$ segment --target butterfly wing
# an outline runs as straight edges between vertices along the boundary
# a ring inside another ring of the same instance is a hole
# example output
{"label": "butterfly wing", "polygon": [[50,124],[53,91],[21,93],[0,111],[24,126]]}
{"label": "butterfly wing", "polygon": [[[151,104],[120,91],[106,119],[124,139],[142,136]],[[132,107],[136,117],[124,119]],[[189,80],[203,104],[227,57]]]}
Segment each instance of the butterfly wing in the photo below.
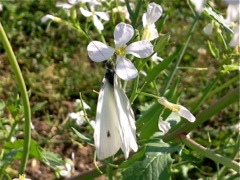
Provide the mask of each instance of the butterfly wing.
{"label": "butterfly wing", "polygon": [[120,128],[118,116],[117,110],[118,111],[115,100],[114,93],[114,89],[113,85],[109,82],[107,78],[105,78],[104,82],[100,91],[98,100],[97,109],[96,120],[96,124],[94,134],[95,145],[98,159],[100,159],[101,160],[114,155],[120,148],[121,146],[121,142],[119,128]]}
{"label": "butterfly wing", "polygon": [[123,150],[126,159],[127,159],[129,155],[130,150],[132,149],[136,152],[138,149],[138,147],[136,141],[136,132],[135,119],[133,111],[131,107],[131,105],[126,95],[123,90],[123,89],[118,86],[117,77],[115,77],[114,84],[114,94],[116,99],[116,103],[118,108],[118,112],[120,127],[120,132],[122,143],[121,149]]}

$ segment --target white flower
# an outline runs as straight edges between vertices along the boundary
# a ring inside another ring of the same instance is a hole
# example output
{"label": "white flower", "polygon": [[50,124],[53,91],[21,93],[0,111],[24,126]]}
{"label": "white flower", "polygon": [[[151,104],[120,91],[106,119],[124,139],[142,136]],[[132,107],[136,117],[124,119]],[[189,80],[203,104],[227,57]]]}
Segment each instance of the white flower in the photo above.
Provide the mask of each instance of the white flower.
{"label": "white flower", "polygon": [[212,23],[208,23],[204,28],[203,30],[206,35],[210,35],[212,33],[213,29],[213,24]]}
{"label": "white flower", "polygon": [[225,0],[226,3],[228,3],[227,13],[226,20],[227,21],[230,23],[235,23],[233,22],[239,21],[240,12],[239,11],[240,1],[238,0]]}
{"label": "white flower", "polygon": [[76,99],[75,102],[76,107],[77,106],[80,105],[81,107],[82,103],[83,103],[83,108],[87,110],[90,110],[92,108],[85,102],[83,100],[81,104],[81,100],[80,99]]}
{"label": "white flower", "polygon": [[171,128],[170,123],[166,121],[163,121],[163,118],[161,116],[159,117],[158,126],[159,130],[163,132],[163,134],[166,134]]}
{"label": "white flower", "polygon": [[191,122],[194,122],[196,119],[188,109],[183,106],[169,102],[166,98],[162,97],[161,96],[158,100],[158,102],[164,106],[172,111],[177,113],[180,116],[186,119]]}
{"label": "white flower", "polygon": [[92,17],[94,26],[99,30],[100,30],[100,31],[104,29],[104,27],[102,23],[99,19],[100,18],[106,21],[109,21],[109,17],[108,13],[104,12],[99,12],[95,11],[95,4],[97,3],[94,3],[90,4],[90,11],[87,10],[81,7],[80,10],[83,15],[83,16],[88,17]]}
{"label": "white flower", "polygon": [[74,165],[74,160],[75,154],[73,153],[71,154],[72,158],[73,159],[65,159],[65,164],[60,166],[56,166],[58,167],[60,176],[65,177],[69,177],[73,174],[75,170]]}
{"label": "white flower", "polygon": [[[112,12],[117,13],[119,13],[119,15],[124,17],[126,20],[131,21],[130,16],[130,15],[126,6],[126,5],[122,6],[118,6],[112,9]],[[133,8],[134,10],[134,4],[133,3],[129,3],[129,4],[132,10]]]}
{"label": "white flower", "polygon": [[181,117],[177,114],[179,113],[173,112],[166,118],[167,119],[163,121],[163,119],[160,115],[158,123],[159,130],[163,132],[163,135],[167,133],[171,128],[171,126],[170,122],[175,123],[173,124],[177,124],[181,119]]}
{"label": "white flower", "polygon": [[151,60],[155,62],[162,61],[163,61],[163,58],[160,57],[156,54],[158,53],[154,53],[151,58]]}
{"label": "white flower", "polygon": [[158,32],[154,23],[162,16],[162,13],[163,11],[161,6],[155,3],[151,3],[148,5],[147,12],[148,13],[144,13],[142,17],[142,20],[144,29],[142,37],[143,40],[147,40],[150,41],[156,39],[158,36],[159,38]]}
{"label": "white flower", "polygon": [[85,2],[82,0],[68,0],[68,2],[66,3],[58,2],[56,5],[56,7],[60,7],[64,9],[70,9],[77,4],[81,2]]}
{"label": "white flower", "polygon": [[203,10],[205,6],[205,1],[207,0],[189,0],[195,5],[195,9],[198,13],[202,13]]}
{"label": "white flower", "polygon": [[129,80],[135,78],[138,74],[138,72],[131,61],[124,56],[127,54],[131,54],[136,57],[141,58],[145,58],[149,56],[153,53],[153,48],[152,44],[148,41],[142,40],[144,41],[138,41],[133,43],[129,45],[125,45],[131,40],[134,34],[134,30],[132,26],[128,24],[123,23],[119,23],[115,28],[114,32],[114,36],[115,48],[113,48],[102,43],[98,41],[93,41],[88,45],[87,49],[90,59],[96,62],[100,62],[106,60],[115,54],[117,55],[117,58],[116,73],[121,79],[125,80]]}
{"label": "white flower", "polygon": [[129,101],[123,90],[119,87],[118,83],[117,78],[113,69],[108,69],[105,77],[103,81],[103,84],[99,93],[97,108],[96,121],[94,131],[94,141],[98,159],[102,160],[109,157],[114,155],[121,148],[124,153],[126,160],[128,157],[131,149],[136,152],[138,148],[136,141],[136,133],[135,120],[133,112]]}
{"label": "white flower", "polygon": [[80,112],[75,112],[77,113],[73,112],[69,113],[69,117],[74,120],[76,121],[76,122],[79,126],[83,124],[85,121],[84,112],[82,111],[78,111]]}
{"label": "white flower", "polygon": [[233,30],[233,35],[231,40],[229,44],[229,46],[233,47],[238,46],[240,46],[240,35],[239,37],[240,31],[240,25],[236,25]]}
{"label": "white flower", "polygon": [[3,6],[1,2],[0,5],[0,12],[3,11]]}
{"label": "white flower", "polygon": [[25,174],[21,175],[19,175],[19,178],[15,178],[12,180],[32,180],[28,178],[25,178]]}
{"label": "white flower", "polygon": [[46,15],[45,16],[41,18],[41,22],[44,23],[48,21],[49,20],[51,20],[57,22],[61,22],[62,20],[58,17],[48,14]]}

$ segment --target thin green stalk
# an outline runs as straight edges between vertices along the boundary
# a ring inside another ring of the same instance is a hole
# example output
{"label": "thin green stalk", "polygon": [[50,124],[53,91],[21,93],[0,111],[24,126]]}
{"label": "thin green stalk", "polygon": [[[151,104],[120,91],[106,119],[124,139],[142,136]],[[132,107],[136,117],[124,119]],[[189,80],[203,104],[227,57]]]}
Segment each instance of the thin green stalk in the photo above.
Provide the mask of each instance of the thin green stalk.
{"label": "thin green stalk", "polygon": [[198,152],[202,155],[211,159],[216,162],[228,167],[238,172],[240,167],[240,165],[235,161],[228,158],[224,157],[223,156],[212,151],[206,148],[189,138],[188,139],[185,135],[181,135],[180,138],[181,142],[182,142],[187,146],[192,149]]}
{"label": "thin green stalk", "polygon": [[[113,168],[110,164],[108,165],[107,166],[107,172],[108,180],[113,180]],[[112,163],[112,162],[113,161],[109,162]]]}
{"label": "thin green stalk", "polygon": [[237,76],[233,77],[233,78],[229,80],[225,83],[220,86],[219,86],[208,94],[207,97],[210,97],[215,94],[221,91],[225,88],[230,86],[231,85],[235,82],[239,80],[239,76]]}
{"label": "thin green stalk", "polygon": [[[229,168],[227,166],[223,166],[212,179],[215,180],[219,179],[223,179],[225,175]],[[237,156],[238,156],[240,141],[239,137],[238,139],[237,137],[237,141],[234,148],[234,151],[230,157],[232,159],[233,159]]]}
{"label": "thin green stalk", "polygon": [[208,95],[212,92],[211,91],[216,85],[222,74],[223,73],[219,73],[212,82],[211,80],[210,83],[206,88],[203,93],[203,94],[199,100],[192,106],[191,111],[193,113],[198,109],[205,100],[207,97],[212,97]]}
{"label": "thin green stalk", "polygon": [[179,65],[187,48],[193,33],[197,24],[199,17],[199,15],[197,15],[197,17],[196,15],[193,23],[190,29],[189,30],[187,37],[187,39],[184,45],[184,46],[181,51],[179,58],[178,58],[173,70],[168,79],[165,87],[162,94],[164,94],[169,87],[173,79],[173,78],[177,71]]}
{"label": "thin green stalk", "polygon": [[31,112],[29,100],[25,83],[19,66],[11,46],[9,41],[3,28],[1,22],[0,24],[0,40],[2,41],[4,48],[6,52],[11,65],[12,71],[14,72],[16,80],[18,84],[20,93],[21,93],[22,101],[24,109],[24,135],[24,145],[23,150],[22,159],[19,171],[19,174],[24,174],[24,173],[29,155],[31,138]]}
{"label": "thin green stalk", "polygon": [[188,133],[205,122],[206,121],[211,117],[216,114],[223,109],[231,104],[232,104],[238,101],[239,97],[239,92],[240,88],[238,87],[220,99],[212,105],[203,111],[196,115],[196,121],[193,123],[187,122],[183,125],[174,131],[167,134],[163,137],[164,142],[165,141],[168,141],[175,138],[179,136],[179,134],[186,133]]}

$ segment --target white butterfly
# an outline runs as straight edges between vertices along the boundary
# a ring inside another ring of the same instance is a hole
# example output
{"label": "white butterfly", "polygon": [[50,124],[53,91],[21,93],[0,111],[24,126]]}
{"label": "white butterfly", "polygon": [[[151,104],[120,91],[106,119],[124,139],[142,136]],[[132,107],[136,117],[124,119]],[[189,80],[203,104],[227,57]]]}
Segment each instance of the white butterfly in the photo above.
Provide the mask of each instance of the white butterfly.
{"label": "white butterfly", "polygon": [[94,138],[97,155],[98,159],[102,160],[109,157],[114,155],[121,148],[124,153],[126,160],[128,157],[131,149],[136,152],[138,148],[136,141],[136,131],[134,114],[129,101],[127,97],[121,87],[120,87],[112,65],[112,67],[108,67],[99,95],[97,107],[96,121],[94,134]]}

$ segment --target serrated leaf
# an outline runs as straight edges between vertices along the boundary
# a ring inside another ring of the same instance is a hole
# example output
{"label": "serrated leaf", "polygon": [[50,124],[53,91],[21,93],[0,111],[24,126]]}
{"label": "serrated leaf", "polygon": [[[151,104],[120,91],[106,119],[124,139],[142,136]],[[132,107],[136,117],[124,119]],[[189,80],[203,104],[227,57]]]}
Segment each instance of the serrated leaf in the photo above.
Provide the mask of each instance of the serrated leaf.
{"label": "serrated leaf", "polygon": [[93,145],[93,141],[85,136],[74,128],[72,126],[72,129],[77,136],[84,141],[91,145]]}
{"label": "serrated leaf", "polygon": [[3,168],[7,166],[13,161],[14,161],[16,156],[19,151],[21,151],[21,149],[11,149],[13,150],[9,150],[8,152],[5,152],[1,160],[0,161],[0,168],[3,169],[5,169]]}
{"label": "serrated leaf", "polygon": [[[22,156],[22,151],[24,144],[24,140],[17,140],[13,142],[4,143],[4,148],[9,149],[7,150],[17,149],[21,149],[16,156],[17,159],[20,159]],[[42,160],[41,152],[40,151],[37,144],[34,140],[31,140],[30,147],[30,153],[29,151],[30,156],[31,156],[40,160]]]}
{"label": "serrated leaf", "polygon": [[167,180],[171,179],[170,172],[170,168],[172,163],[172,159],[170,155],[171,154],[167,154],[157,153],[157,152],[146,156],[142,161],[138,161],[128,168],[122,173],[123,180]]}

